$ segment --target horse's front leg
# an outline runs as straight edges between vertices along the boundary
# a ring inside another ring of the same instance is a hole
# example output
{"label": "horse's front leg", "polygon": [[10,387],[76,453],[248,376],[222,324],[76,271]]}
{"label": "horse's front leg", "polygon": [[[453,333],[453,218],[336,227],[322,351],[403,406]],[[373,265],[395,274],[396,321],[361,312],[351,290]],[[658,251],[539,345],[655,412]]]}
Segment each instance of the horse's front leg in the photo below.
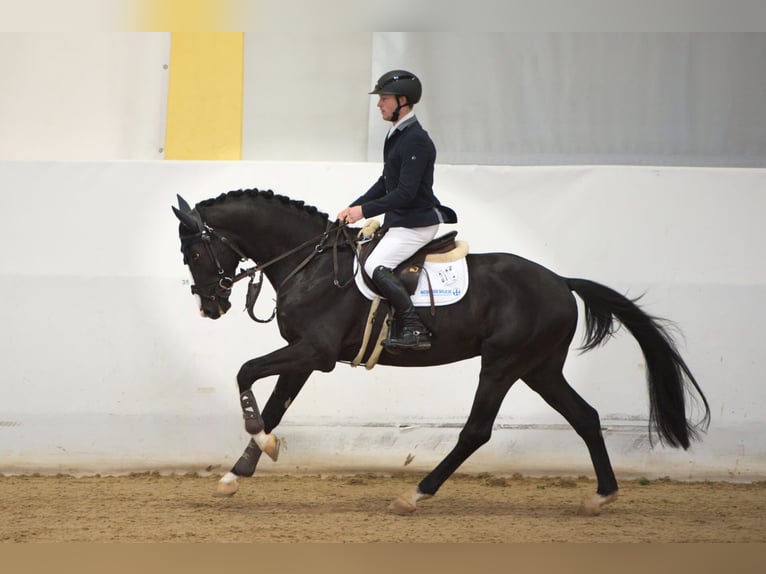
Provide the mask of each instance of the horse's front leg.
{"label": "horse's front leg", "polygon": [[[279,424],[287,409],[291,405],[309,377],[312,371],[304,373],[286,374],[280,376],[262,412],[263,431],[268,434]],[[219,481],[217,488],[216,495],[221,496],[232,496],[238,489],[238,477],[251,477],[255,471],[262,452],[255,440],[251,438],[244,452],[231,469]]]}
{"label": "horse's front leg", "polygon": [[[217,493],[221,495],[231,495],[236,493],[238,476],[252,476],[262,451],[276,461],[279,451],[279,440],[271,432],[280,421],[286,410],[300,390],[312,371],[317,370],[329,371],[334,368],[335,360],[327,358],[327,353],[322,360],[316,360],[319,355],[311,345],[300,342],[247,362],[241,368],[237,376],[240,395],[240,402],[245,422],[245,429],[251,435],[251,439],[243,454],[234,466],[219,482]],[[279,374],[279,379],[262,415],[251,389],[255,380]]]}

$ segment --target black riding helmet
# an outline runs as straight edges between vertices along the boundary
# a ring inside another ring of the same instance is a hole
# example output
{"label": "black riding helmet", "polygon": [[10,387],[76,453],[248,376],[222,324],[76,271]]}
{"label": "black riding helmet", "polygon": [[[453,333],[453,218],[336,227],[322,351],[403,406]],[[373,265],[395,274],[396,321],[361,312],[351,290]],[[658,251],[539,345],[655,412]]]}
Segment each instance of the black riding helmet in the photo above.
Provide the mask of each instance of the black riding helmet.
{"label": "black riding helmet", "polygon": [[[422,94],[422,85],[418,77],[410,72],[403,70],[394,70],[386,73],[381,76],[376,83],[373,90],[369,94],[383,95],[388,94],[405,97],[408,104],[413,105],[419,102]],[[393,117],[393,121],[397,121],[401,105],[398,105]]]}

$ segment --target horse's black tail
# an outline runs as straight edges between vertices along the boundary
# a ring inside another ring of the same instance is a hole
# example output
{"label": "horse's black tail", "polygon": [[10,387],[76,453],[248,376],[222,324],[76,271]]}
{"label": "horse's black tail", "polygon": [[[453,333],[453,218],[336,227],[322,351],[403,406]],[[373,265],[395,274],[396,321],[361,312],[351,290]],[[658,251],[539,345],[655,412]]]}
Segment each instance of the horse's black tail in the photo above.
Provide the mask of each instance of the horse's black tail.
{"label": "horse's black tail", "polygon": [[[710,420],[709,405],[696,380],[678,351],[675,342],[665,326],[668,322],[649,315],[636,305],[638,299],[632,300],[607,287],[589,280],[577,279],[567,279],[567,285],[584,301],[586,328],[582,350],[586,352],[599,346],[615,333],[614,318],[630,331],[637,341],[646,360],[647,378],[650,401],[650,437],[655,430],[661,441],[675,447],[689,448],[691,439],[696,439],[699,431],[707,430]],[[694,423],[688,420],[686,414],[686,395],[701,402],[703,412],[700,422]]]}

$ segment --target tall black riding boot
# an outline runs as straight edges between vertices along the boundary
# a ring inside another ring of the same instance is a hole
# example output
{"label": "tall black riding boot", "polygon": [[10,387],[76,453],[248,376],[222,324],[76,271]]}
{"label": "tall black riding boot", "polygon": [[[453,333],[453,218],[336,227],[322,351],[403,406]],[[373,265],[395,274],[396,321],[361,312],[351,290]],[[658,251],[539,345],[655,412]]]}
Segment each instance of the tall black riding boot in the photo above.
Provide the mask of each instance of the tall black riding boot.
{"label": "tall black riding boot", "polygon": [[398,350],[402,349],[421,350],[431,349],[430,334],[422,322],[413,305],[406,289],[399,279],[393,274],[392,270],[383,266],[379,266],[374,270],[372,278],[373,282],[394,309],[395,313],[394,326],[400,326],[401,332],[397,334],[392,331],[387,339],[383,341],[383,345],[387,348]]}

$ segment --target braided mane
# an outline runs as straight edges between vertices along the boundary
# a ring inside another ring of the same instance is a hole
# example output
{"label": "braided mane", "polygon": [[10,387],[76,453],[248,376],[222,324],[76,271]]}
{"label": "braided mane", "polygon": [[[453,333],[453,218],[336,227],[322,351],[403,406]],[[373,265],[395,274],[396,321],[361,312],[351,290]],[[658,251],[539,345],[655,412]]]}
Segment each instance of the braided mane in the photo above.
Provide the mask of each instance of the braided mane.
{"label": "braided mane", "polygon": [[203,207],[215,205],[233,199],[238,199],[244,197],[249,197],[258,200],[262,200],[277,201],[285,205],[292,206],[306,213],[327,219],[330,217],[325,213],[320,211],[315,206],[306,205],[304,201],[295,200],[283,195],[276,194],[271,190],[261,190],[254,188],[243,190],[243,189],[231,191],[222,194],[217,197],[204,200],[198,203],[196,207]]}

